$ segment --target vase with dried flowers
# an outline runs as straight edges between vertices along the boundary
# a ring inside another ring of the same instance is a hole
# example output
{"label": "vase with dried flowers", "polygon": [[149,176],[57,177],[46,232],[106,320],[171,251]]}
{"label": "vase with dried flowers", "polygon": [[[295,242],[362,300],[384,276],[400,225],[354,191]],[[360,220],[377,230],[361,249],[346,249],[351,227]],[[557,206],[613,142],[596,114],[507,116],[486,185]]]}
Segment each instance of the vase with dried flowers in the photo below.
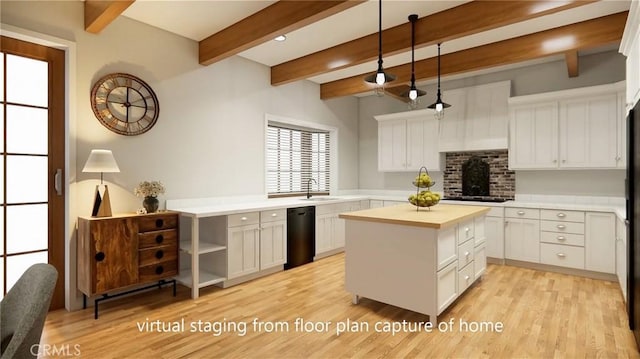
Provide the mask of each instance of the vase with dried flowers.
{"label": "vase with dried flowers", "polygon": [[144,181],[139,183],[137,187],[134,190],[134,194],[139,197],[144,197],[143,206],[147,213],[153,213],[157,211],[159,206],[159,201],[156,197],[160,194],[165,194],[165,188],[163,184],[159,181]]}

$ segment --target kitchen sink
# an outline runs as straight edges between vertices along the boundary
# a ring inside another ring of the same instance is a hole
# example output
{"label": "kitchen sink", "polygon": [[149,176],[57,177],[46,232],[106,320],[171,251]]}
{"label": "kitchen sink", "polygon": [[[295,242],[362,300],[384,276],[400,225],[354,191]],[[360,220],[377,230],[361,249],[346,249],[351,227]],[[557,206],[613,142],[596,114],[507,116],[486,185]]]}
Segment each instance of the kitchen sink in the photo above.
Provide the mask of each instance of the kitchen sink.
{"label": "kitchen sink", "polygon": [[338,198],[330,197],[320,196],[318,197],[302,198],[299,200],[308,201],[322,201],[335,200]]}

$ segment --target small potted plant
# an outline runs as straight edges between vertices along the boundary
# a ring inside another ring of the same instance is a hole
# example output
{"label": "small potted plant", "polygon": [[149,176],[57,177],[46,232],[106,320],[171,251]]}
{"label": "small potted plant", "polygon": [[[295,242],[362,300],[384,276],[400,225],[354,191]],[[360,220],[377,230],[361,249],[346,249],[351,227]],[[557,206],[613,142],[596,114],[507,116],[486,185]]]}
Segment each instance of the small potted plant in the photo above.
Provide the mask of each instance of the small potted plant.
{"label": "small potted plant", "polygon": [[137,187],[134,190],[134,194],[139,197],[144,197],[143,206],[147,213],[153,213],[157,211],[159,206],[159,201],[156,197],[160,194],[165,194],[165,188],[163,184],[159,181],[144,181],[139,183]]}

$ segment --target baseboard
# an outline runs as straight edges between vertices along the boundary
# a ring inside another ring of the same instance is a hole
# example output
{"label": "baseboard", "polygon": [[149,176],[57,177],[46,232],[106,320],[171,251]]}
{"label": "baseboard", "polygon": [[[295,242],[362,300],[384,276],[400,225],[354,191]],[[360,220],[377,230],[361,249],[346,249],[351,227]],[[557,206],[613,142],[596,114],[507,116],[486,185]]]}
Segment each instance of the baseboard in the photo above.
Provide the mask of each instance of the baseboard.
{"label": "baseboard", "polygon": [[279,272],[284,270],[284,265],[280,265],[247,275],[231,279],[232,280],[227,280],[221,283],[221,288],[227,288],[239,284],[259,278]]}
{"label": "baseboard", "polygon": [[617,276],[614,274],[604,273],[586,270],[562,267],[544,264],[521,261],[508,259],[504,259],[504,264],[538,270],[558,273],[578,276],[595,279],[617,282]]}

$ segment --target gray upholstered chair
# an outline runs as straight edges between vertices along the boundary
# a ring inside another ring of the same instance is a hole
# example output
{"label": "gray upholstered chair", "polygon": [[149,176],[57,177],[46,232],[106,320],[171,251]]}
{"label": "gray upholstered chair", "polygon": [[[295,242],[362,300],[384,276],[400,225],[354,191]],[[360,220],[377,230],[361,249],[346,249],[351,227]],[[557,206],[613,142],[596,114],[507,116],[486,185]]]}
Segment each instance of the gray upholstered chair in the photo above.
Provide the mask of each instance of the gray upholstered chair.
{"label": "gray upholstered chair", "polygon": [[52,265],[40,263],[32,265],[17,281],[0,303],[0,325],[1,355],[2,359],[36,358],[38,349],[34,344],[39,344],[46,316],[48,312],[58,274],[56,269]]}

